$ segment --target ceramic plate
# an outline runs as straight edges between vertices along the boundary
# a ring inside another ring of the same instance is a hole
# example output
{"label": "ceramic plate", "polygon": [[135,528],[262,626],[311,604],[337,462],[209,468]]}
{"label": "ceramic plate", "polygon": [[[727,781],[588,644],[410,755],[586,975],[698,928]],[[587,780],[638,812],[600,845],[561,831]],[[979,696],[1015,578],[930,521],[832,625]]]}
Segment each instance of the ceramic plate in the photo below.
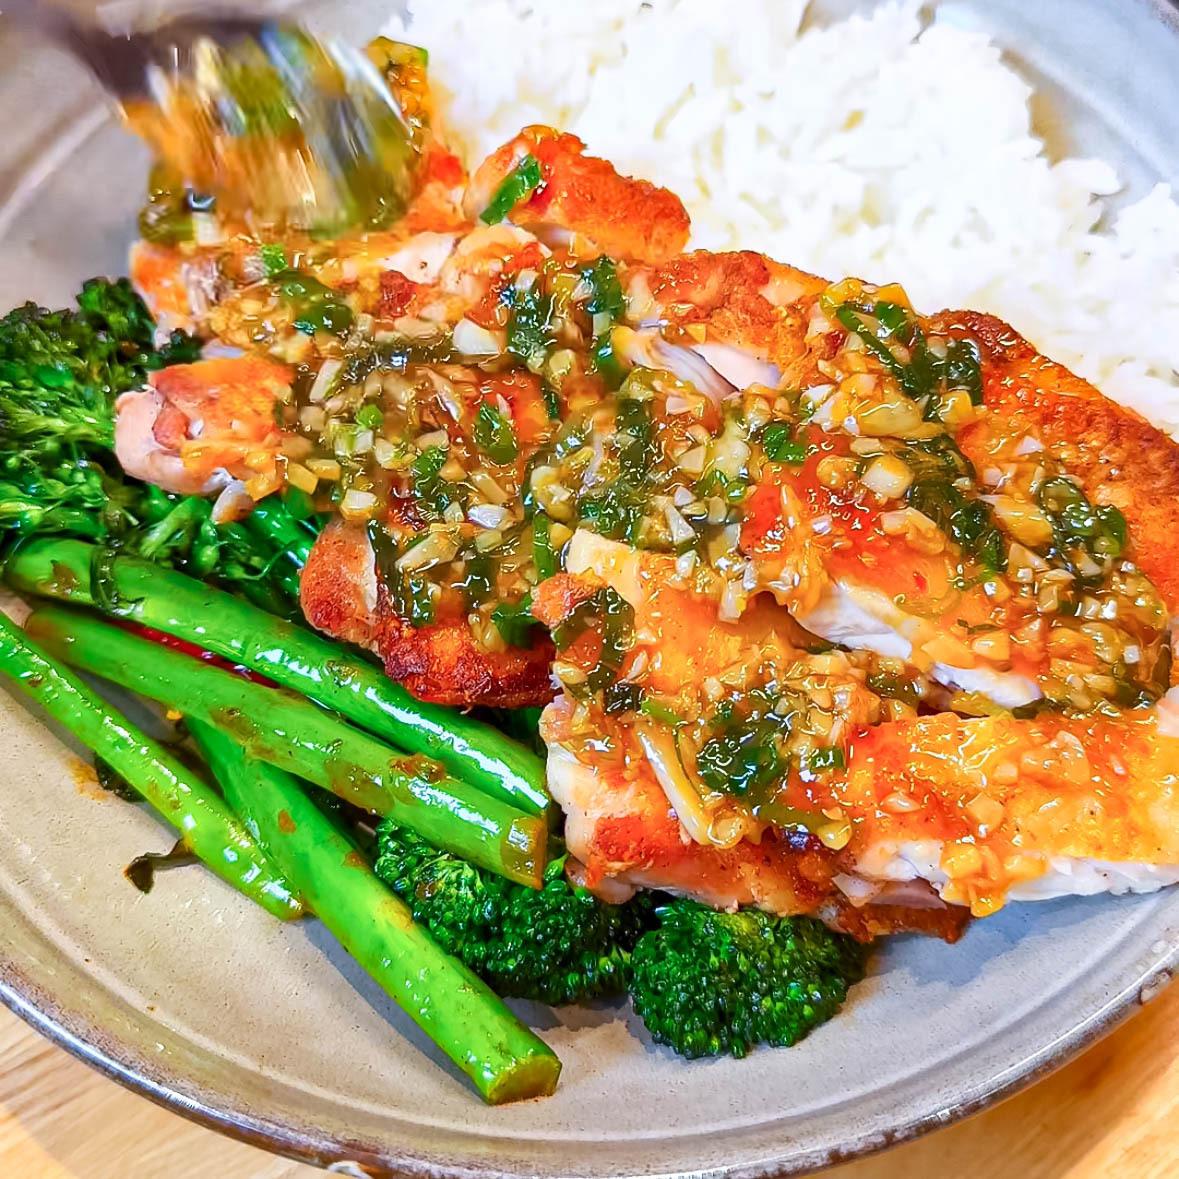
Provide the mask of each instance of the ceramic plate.
{"label": "ceramic plate", "polygon": [[[10,697],[0,694],[0,992],[12,1009],[95,1066],[186,1115],[289,1155],[414,1174],[613,1176],[691,1172],[749,1176],[796,1172],[902,1140],[976,1110],[1060,1063],[1163,986],[1179,954],[1179,893],[1015,907],[973,927],[958,947],[906,937],[889,942],[844,1013],[791,1051],[760,1051],[744,1061],[683,1062],[650,1044],[625,1008],[523,1009],[566,1063],[559,1093],[545,1102],[488,1110],[314,923],[281,927],[199,869],[167,873],[146,898],[122,881],[120,870],[136,853],[168,846],[171,836],[148,813],[79,788],[72,752]],[[112,124],[91,84],[59,54],[0,40],[0,309],[28,298],[64,303],[86,275],[121,271],[144,181],[145,155]],[[992,32],[1046,95],[1060,147],[1109,157],[1138,191],[1156,179],[1179,179],[1179,36],[1172,9],[1146,0],[945,0],[936,16]],[[380,5],[356,3],[334,7],[327,24],[347,23],[357,37],[380,26]]]}

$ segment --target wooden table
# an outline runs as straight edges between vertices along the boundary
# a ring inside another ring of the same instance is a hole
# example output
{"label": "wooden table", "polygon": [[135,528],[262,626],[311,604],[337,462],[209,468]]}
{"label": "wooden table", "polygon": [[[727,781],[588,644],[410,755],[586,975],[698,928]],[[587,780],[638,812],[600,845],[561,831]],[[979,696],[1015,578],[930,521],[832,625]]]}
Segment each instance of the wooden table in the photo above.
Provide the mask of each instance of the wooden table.
{"label": "wooden table", "polygon": [[[1066,1179],[1171,1179],[1179,1174],[1179,1062],[1174,1051],[1179,1034],[1179,984],[1111,1036],[1054,1076],[987,1113],[894,1151],[829,1171],[832,1179]],[[4,1179],[313,1179],[319,1172],[269,1155],[189,1123],[110,1082],[36,1035],[12,1015],[0,1010],[0,1176]]]}

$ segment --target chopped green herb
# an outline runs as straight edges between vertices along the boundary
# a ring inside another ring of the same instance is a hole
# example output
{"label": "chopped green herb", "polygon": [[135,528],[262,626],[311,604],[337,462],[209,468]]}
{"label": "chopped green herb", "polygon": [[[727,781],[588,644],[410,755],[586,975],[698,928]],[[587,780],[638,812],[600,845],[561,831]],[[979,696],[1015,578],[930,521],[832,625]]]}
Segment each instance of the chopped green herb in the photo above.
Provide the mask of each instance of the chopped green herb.
{"label": "chopped green herb", "polygon": [[646,500],[637,495],[634,489],[619,480],[612,483],[597,495],[583,497],[578,504],[579,522],[609,539],[633,541],[637,538],[646,505]]}
{"label": "chopped green herb", "polygon": [[636,486],[640,486],[646,482],[657,457],[649,408],[645,401],[623,397],[617,402],[615,414],[615,444],[618,449],[619,470],[623,479]]}
{"label": "chopped green herb", "polygon": [[843,750],[836,746],[818,747],[811,751],[807,759],[807,768],[812,773],[817,773],[835,769],[844,769],[846,764]]}
{"label": "chopped green herb", "polygon": [[608,257],[603,255],[581,271],[581,276],[588,286],[591,293],[585,304],[585,309],[593,315],[602,314],[608,315],[612,322],[621,319],[625,313],[626,301],[614,262]]}
{"label": "chopped green herb", "polygon": [[378,574],[386,589],[390,604],[398,616],[415,628],[429,625],[434,621],[435,609],[430,584],[423,578],[406,574],[397,566],[398,550],[396,542],[382,526],[373,521],[368,524],[368,534],[373,551]]}
{"label": "chopped green herb", "polygon": [[637,684],[627,681],[622,681],[609,685],[603,692],[603,709],[609,715],[617,715],[635,711],[639,709],[643,701],[643,689]]}
{"label": "chopped green herb", "polygon": [[[976,344],[970,340],[952,340],[947,344],[944,356],[940,357],[931,352],[916,315],[897,303],[878,301],[869,307],[846,302],[837,308],[835,314],[840,324],[856,335],[897,381],[908,396],[919,401],[927,400],[927,415],[937,416],[940,400],[933,395],[942,390],[966,389],[973,404],[980,404],[983,398],[980,355]],[[904,348],[903,359],[894,351],[894,343]]]}
{"label": "chopped green herb", "polygon": [[920,694],[917,683],[912,679],[890,672],[874,672],[867,677],[866,685],[871,691],[884,698],[897,699],[915,708],[919,702]]}
{"label": "chopped green herb", "polygon": [[260,248],[260,256],[268,277],[272,278],[288,269],[288,263],[284,247],[278,243],[265,243]]}
{"label": "chopped green herb", "polygon": [[1071,555],[1080,549],[1096,560],[1117,559],[1124,549],[1127,535],[1125,518],[1119,510],[1111,505],[1094,506],[1077,483],[1066,477],[1055,477],[1045,481],[1038,494],[1039,504],[1052,521],[1055,549],[1075,571],[1075,561]]}
{"label": "chopped green herb", "polygon": [[383,424],[384,416],[379,407],[371,403],[363,406],[358,410],[355,420],[358,425],[371,430],[379,430]]}
{"label": "chopped green herb", "polygon": [[544,512],[537,512],[533,519],[533,561],[536,569],[538,580],[543,581],[555,575],[559,570],[559,557],[551,537],[551,520]]}
{"label": "chopped green herb", "polygon": [[943,368],[943,377],[947,389],[964,389],[969,395],[972,404],[979,405],[983,400],[983,394],[980,353],[977,345],[971,339],[952,340],[948,345]]}
{"label": "chopped green herb", "polygon": [[587,631],[593,631],[600,638],[600,650],[597,665],[591,670],[582,687],[591,694],[605,689],[616,681],[626,654],[633,640],[634,610],[612,587],[602,587],[580,603],[553,630],[553,641],[558,651],[564,651]]}
{"label": "chopped green herb", "polygon": [[491,618],[501,636],[509,646],[525,648],[531,645],[534,629],[541,624],[531,613],[532,595],[527,595],[517,603],[502,603],[493,610]]}
{"label": "chopped green herb", "polygon": [[553,297],[541,290],[538,282],[521,292],[512,288],[509,301],[511,308],[507,329],[507,347],[509,352],[532,368],[539,369],[555,340],[553,332]]}
{"label": "chopped green herb", "polygon": [[762,744],[759,730],[734,728],[708,740],[701,748],[697,757],[697,770],[702,781],[712,789],[722,793],[745,795],[780,778],[784,770],[784,765],[774,743]]}
{"label": "chopped green herb", "polygon": [[683,718],[671,708],[652,698],[644,697],[639,710],[646,716],[660,723],[674,727],[682,723]]}
{"label": "chopped green herb", "polygon": [[735,505],[741,503],[747,495],[750,485],[748,480],[740,476],[730,478],[721,471],[713,469],[709,471],[696,483],[695,490],[697,496],[719,496],[727,503]]}
{"label": "chopped green herb", "polygon": [[729,697],[721,703],[711,721],[712,736],[702,745],[697,756],[697,770],[702,781],[713,790],[723,793],[738,795],[753,803],[762,803],[786,774],[788,763],[780,742],[789,735],[794,719],[794,713],[780,714],[774,710],[773,695],[761,689],[754,689],[738,697]]}
{"label": "chopped green herb", "polygon": [[793,425],[786,423],[775,422],[767,425],[762,434],[762,445],[767,458],[772,462],[783,462],[795,465],[800,465],[805,462],[809,452],[806,443],[795,439]]}
{"label": "chopped green herb", "polygon": [[465,558],[463,577],[457,584],[457,588],[462,592],[466,609],[472,610],[486,601],[491,596],[493,584],[492,575],[492,563],[489,555],[471,551]]}
{"label": "chopped green herb", "polygon": [[910,505],[932,520],[965,552],[974,557],[988,570],[1000,572],[1007,568],[1007,544],[1003,534],[996,524],[988,504],[979,499],[969,499],[947,480],[932,477],[917,479],[908,490],[907,500]]}
{"label": "chopped green herb", "polygon": [[462,485],[444,480],[439,473],[447,461],[447,451],[439,446],[431,446],[422,451],[415,459],[411,468],[414,493],[420,507],[440,518],[451,503],[464,503],[466,490]]}
{"label": "chopped green herb", "polygon": [[398,616],[416,628],[431,625],[435,618],[435,609],[430,584],[427,579],[416,575],[399,574],[386,584],[390,603]]}
{"label": "chopped green herb", "polygon": [[625,379],[625,372],[614,351],[611,331],[607,329],[594,339],[591,348],[591,369],[602,377],[608,391],[616,391]]}
{"label": "chopped green herb", "polygon": [[514,425],[492,402],[486,401],[481,404],[476,416],[473,429],[473,436],[476,446],[495,463],[502,465],[514,461],[518,454],[518,445]]}
{"label": "chopped green herb", "polygon": [[530,153],[524,156],[498,187],[481,215],[481,220],[488,225],[496,224],[504,220],[519,203],[530,197],[541,186],[543,178],[539,161]]}
{"label": "chopped green herb", "polygon": [[547,380],[542,382],[542,396],[547,414],[551,421],[560,421],[562,416],[562,409],[559,395],[556,389]]}
{"label": "chopped green herb", "polygon": [[294,327],[309,336],[321,331],[343,336],[353,323],[353,312],[337,293],[312,276],[296,270],[283,270],[271,276],[280,294],[295,311]]}

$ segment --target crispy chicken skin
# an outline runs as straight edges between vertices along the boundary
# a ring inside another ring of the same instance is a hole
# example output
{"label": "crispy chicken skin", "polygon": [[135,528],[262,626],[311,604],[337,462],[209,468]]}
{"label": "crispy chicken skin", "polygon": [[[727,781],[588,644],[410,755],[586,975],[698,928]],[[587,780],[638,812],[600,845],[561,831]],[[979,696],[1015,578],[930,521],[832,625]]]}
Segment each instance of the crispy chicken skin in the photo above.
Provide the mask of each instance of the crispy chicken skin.
{"label": "crispy chicken skin", "polygon": [[709,337],[776,364],[784,373],[805,350],[806,316],[798,305],[803,300],[819,295],[827,285],[826,281],[752,251],[715,253],[696,251],[666,261],[662,265],[629,267],[626,278],[631,305],[628,318],[635,323],[660,318],[679,328],[704,328]]}
{"label": "crispy chicken skin", "polygon": [[575,136],[537,125],[527,128],[485,160],[474,173],[465,200],[466,213],[474,220],[487,207],[499,186],[526,155],[532,154],[540,164],[542,183],[528,199],[518,204],[509,214],[513,223],[545,237],[578,235],[589,240],[596,249],[619,259],[658,263],[681,253],[689,237],[689,218],[678,196],[647,181],[621,176],[609,162],[585,154],[585,144]]}
{"label": "crispy chicken skin", "polygon": [[369,649],[382,658],[387,674],[422,700],[463,708],[474,704],[510,708],[541,706],[552,699],[554,691],[549,670],[554,651],[545,639],[530,647],[491,652],[479,646],[461,614],[417,629],[398,617],[376,575],[372,549],[364,529],[334,522],[317,539],[301,578],[301,606],[308,622],[325,633]]}
{"label": "crispy chicken skin", "polygon": [[[1032,427],[1049,447],[1057,448],[1067,470],[1078,478],[1095,502],[1115,505],[1125,516],[1139,566],[1160,592],[1171,616],[1179,616],[1179,446],[1133,411],[1106,398],[1090,384],[1044,356],[1000,319],[972,312],[942,312],[934,321],[948,326],[959,325],[974,336],[983,348],[984,401],[993,416]],[[986,419],[961,431],[959,445],[978,467],[986,465],[988,434]]]}
{"label": "crispy chicken skin", "polygon": [[328,525],[317,538],[301,577],[300,602],[304,616],[311,625],[340,640],[375,651],[380,627],[379,592],[372,549],[363,529],[337,521]]}
{"label": "crispy chicken skin", "polygon": [[[1093,504],[1117,507],[1126,519],[1124,565],[1105,564],[1133,588],[1092,601],[1118,615],[1122,685],[1164,690],[1166,616],[1179,617],[1179,448],[1159,431],[1047,358],[1003,322],[978,312],[946,311],[919,321],[932,347],[967,346],[979,363],[972,384],[941,387],[971,402],[960,415],[905,399],[857,337],[890,338],[878,307],[891,303],[911,316],[903,290],[829,281],[752,252],[683,254],[690,223],[677,196],[588,155],[577,137],[534,125],[500,148],[475,171],[459,206],[458,179],[445,174],[399,226],[334,246],[313,264],[314,275],[395,337],[428,327],[506,352],[516,295],[549,266],[574,272],[609,254],[627,300],[607,339],[620,364],[674,377],[705,405],[696,419],[712,437],[731,406],[774,401],[807,457],[756,463],[724,559],[743,565],[741,596],[723,607],[718,560],[681,576],[675,556],[605,538],[567,514],[563,573],[526,584],[534,616],[549,628],[593,613],[596,593],[608,587],[634,611],[615,681],[642,701],[612,708],[585,686],[608,648],[606,632],[575,623],[522,649],[504,645],[481,622],[452,584],[436,585],[434,621],[416,628],[396,613],[364,526],[334,523],[318,539],[302,578],[302,607],[312,626],[378,653],[389,675],[422,699],[463,707],[543,705],[551,791],[566,812],[566,841],[589,887],[608,897],[647,887],[682,893],[723,908],[750,904],[778,914],[811,913],[860,939],[911,930],[956,940],[968,919],[1013,901],[1073,893],[1142,891],[1179,881],[1179,690],[1148,709],[1109,694],[1062,714],[1058,683],[1069,675],[1112,682],[1115,662],[1081,626],[1113,615],[1063,612],[1016,584],[1036,558],[1046,570],[1054,525],[1030,493],[1051,475],[1076,477]],[[559,428],[544,394],[558,390],[563,418],[615,421],[609,389],[592,369],[550,389],[535,354],[507,374],[467,360],[461,346],[457,363],[426,365],[449,415],[428,418],[452,454],[470,460],[480,405],[512,421],[519,453],[489,466],[514,497]],[[1004,543],[1025,549],[1023,563],[993,563],[912,503],[907,484],[868,484],[874,439],[900,448],[944,430],[974,472],[936,477],[994,507],[1030,465],[1040,473],[1022,489],[1023,535],[1004,517]],[[702,782],[696,761],[716,707],[769,686],[792,715],[773,802],[807,821],[767,815]],[[137,283],[168,324],[216,325],[258,278],[232,250],[176,252],[142,245],[132,260]],[[205,411],[193,389],[153,387],[127,403],[126,435],[136,423],[152,462],[178,461],[212,422],[237,420]],[[386,530],[400,555],[432,528],[476,528],[395,474]],[[480,221],[495,193],[528,154],[539,162],[541,182],[493,226]],[[656,382],[651,398],[660,445],[678,446],[676,417],[696,404]],[[997,715],[919,715],[875,673],[884,661],[900,667],[920,706]],[[555,346],[576,351],[586,341],[558,321]],[[579,454],[591,465],[609,448],[594,447],[596,424]],[[260,381],[257,409],[283,392]],[[1020,720],[1007,710],[1046,704],[1045,712]],[[214,433],[230,470],[234,439]],[[817,750],[836,755],[815,773],[809,759]],[[906,366],[910,337],[890,360]]]}
{"label": "crispy chicken skin", "polygon": [[281,481],[275,478],[273,454],[281,437],[274,418],[275,405],[290,394],[291,369],[254,356],[202,360],[192,364],[174,365],[151,374],[144,388],[123,393],[116,406],[115,450],[121,466],[129,473],[179,494],[209,494],[222,488],[232,478],[255,482],[259,489],[275,490]]}
{"label": "crispy chicken skin", "polygon": [[1179,878],[1179,739],[1172,727],[1170,701],[1157,708],[1131,711],[1112,717],[1067,718],[1050,714],[1024,721],[1007,715],[969,719],[946,713],[881,724],[855,733],[849,741],[846,770],[793,788],[798,804],[809,807],[839,806],[852,816],[855,831],[847,851],[862,876],[877,880],[934,879],[943,898],[985,916],[1008,901],[1086,890],[1079,885],[1088,878],[1094,891],[1146,890]]}
{"label": "crispy chicken skin", "polygon": [[[950,713],[877,723],[870,692],[825,657],[789,651],[798,634],[784,610],[762,599],[735,622],[722,622],[708,597],[669,585],[668,560],[579,532],[570,549],[571,572],[541,585],[533,610],[554,627],[599,585],[608,585],[633,607],[636,638],[630,666],[645,660],[645,685],[674,709],[685,708],[710,679],[777,661],[779,682],[803,676],[811,700],[832,696],[847,765],[829,774],[790,775],[784,802],[801,813],[846,817],[849,835],[836,851],[812,839],[753,829],[735,845],[715,841],[715,817],[704,834],[682,810],[651,752],[650,727],[640,714],[619,718],[584,712],[567,694],[545,709],[541,730],[549,746],[549,786],[567,814],[566,846],[584,863],[589,887],[612,883],[682,892],[714,905],[754,905],[776,913],[817,912],[841,928],[878,923],[952,936],[959,927],[929,914],[947,902],[981,917],[1012,899],[1036,899],[1070,892],[1145,891],[1179,880],[1179,689],[1157,706],[1104,717],[961,717]],[[593,666],[599,657],[589,635],[560,653],[563,660]],[[678,747],[669,747],[669,760],[683,759]]]}
{"label": "crispy chicken skin", "polygon": [[567,751],[573,705],[561,698],[544,711],[541,732],[550,747],[549,781],[566,814],[565,843],[585,866],[584,884],[593,891],[621,884],[629,888],[652,888],[682,893],[721,908],[753,906],[781,915],[819,913],[829,925],[864,941],[896,932],[921,932],[955,941],[965,928],[969,911],[944,904],[930,891],[916,905],[873,904],[856,908],[838,890],[833,880],[843,869],[842,858],[811,835],[767,832],[757,844],[745,840],[725,850],[687,840],[668,799],[643,765],[617,759],[588,764]]}
{"label": "crispy chicken skin", "polygon": [[[1132,410],[1106,398],[1089,383],[1042,355],[1010,326],[996,317],[976,312],[947,310],[929,318],[930,328],[955,336],[969,334],[981,345],[984,401],[994,418],[1018,423],[1037,433],[1047,449],[1054,449],[1096,502],[1113,504],[1125,515],[1139,566],[1158,588],[1172,615],[1179,615],[1179,446]],[[677,326],[699,325],[713,338],[775,363],[786,386],[803,387],[826,380],[816,364],[826,358],[822,340],[807,342],[808,314],[803,305],[826,289],[827,281],[752,252],[711,254],[699,250],[655,267],[630,266],[626,277],[631,319],[665,318]],[[964,452],[980,469],[987,464],[989,433],[986,418],[961,430],[956,439]]]}

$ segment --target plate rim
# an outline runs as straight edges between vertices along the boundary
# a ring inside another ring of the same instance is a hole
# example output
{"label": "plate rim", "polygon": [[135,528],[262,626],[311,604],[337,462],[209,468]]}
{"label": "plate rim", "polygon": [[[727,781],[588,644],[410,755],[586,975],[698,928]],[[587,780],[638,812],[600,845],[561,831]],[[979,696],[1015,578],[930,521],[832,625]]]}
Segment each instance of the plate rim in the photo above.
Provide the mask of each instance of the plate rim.
{"label": "plate rim", "polygon": [[[533,1170],[501,1164],[463,1163],[384,1142],[355,1140],[252,1110],[215,1087],[201,1086],[179,1068],[149,1067],[148,1058],[80,1010],[65,1008],[21,969],[5,948],[0,946],[0,1002],[28,1026],[106,1078],[197,1125],[282,1157],[351,1174],[431,1179],[441,1175],[483,1179],[532,1179]],[[1021,1092],[1083,1053],[1168,989],[1179,968],[1179,938],[1150,956],[1106,1001],[1083,1015],[1056,1039],[987,1077],[968,1098],[947,1106],[932,1099],[888,1129],[857,1127],[839,1147],[804,1149],[790,1156],[714,1168],[706,1173],[732,1179],[784,1179],[876,1154],[962,1121]],[[1140,0],[1161,20],[1179,30],[1179,0]],[[701,1171],[669,1171],[659,1179],[688,1179]],[[311,0],[283,0],[278,7],[309,8]],[[100,117],[81,134],[85,137],[106,119]],[[5,194],[20,205],[20,192]]]}
{"label": "plate rim", "polygon": [[[126,1041],[108,1038],[80,1012],[71,1017],[22,972],[11,958],[0,952],[0,1003],[45,1038],[120,1086],[204,1128],[292,1160],[366,1176],[435,1179],[441,1175],[502,1179],[531,1179],[534,1172],[527,1168],[504,1169],[500,1166],[459,1166],[412,1151],[404,1152],[388,1144],[352,1141],[262,1118],[223,1099],[212,1089],[195,1099],[181,1092],[182,1073],[163,1068],[154,1077],[136,1058]],[[791,1158],[719,1168],[709,1172],[730,1179],[786,1179],[879,1153],[962,1121],[1021,1092],[1080,1055],[1168,989],[1179,969],[1179,941],[1174,941],[1146,964],[1110,998],[1053,1042],[986,1081],[975,1095],[946,1109],[935,1102],[886,1132],[860,1128],[841,1148],[808,1150]],[[700,1171],[681,1171],[664,1173],[659,1179],[689,1179]],[[356,1171],[341,1170],[351,1164]]]}

